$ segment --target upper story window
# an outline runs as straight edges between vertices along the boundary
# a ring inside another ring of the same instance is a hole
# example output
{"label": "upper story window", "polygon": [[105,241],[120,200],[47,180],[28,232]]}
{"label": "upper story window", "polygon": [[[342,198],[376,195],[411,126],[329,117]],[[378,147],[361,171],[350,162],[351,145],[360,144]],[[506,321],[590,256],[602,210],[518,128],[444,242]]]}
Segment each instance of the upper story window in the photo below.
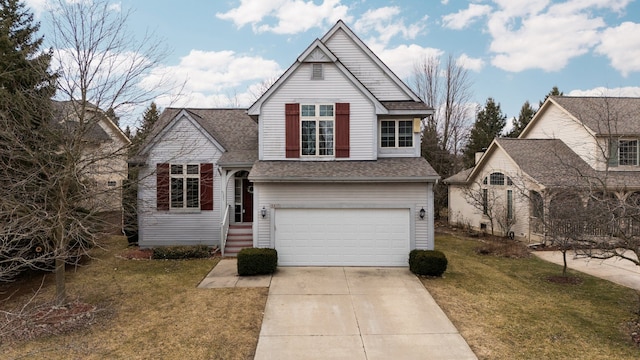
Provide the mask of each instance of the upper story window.
{"label": "upper story window", "polygon": [[622,139],[614,138],[609,141],[609,152],[608,165],[613,167],[620,166],[636,166],[640,165],[640,152],[638,148],[639,139]]}
{"label": "upper story window", "polygon": [[171,164],[170,169],[170,189],[171,193],[170,202],[171,209],[196,209],[200,206],[199,202],[200,196],[199,192],[200,188],[200,164]]}
{"label": "upper story window", "polygon": [[302,104],[300,112],[301,124],[301,154],[304,156],[334,156],[334,125],[335,117],[333,104]]}
{"label": "upper story window", "polygon": [[380,145],[384,148],[407,147],[413,147],[413,120],[381,120],[380,135]]}
{"label": "upper story window", "polygon": [[512,179],[499,172],[494,172],[489,175],[489,176],[484,178],[483,180],[483,184],[485,185],[489,184],[490,185],[495,185],[499,186],[501,185],[505,185],[505,184],[509,186],[513,185]]}

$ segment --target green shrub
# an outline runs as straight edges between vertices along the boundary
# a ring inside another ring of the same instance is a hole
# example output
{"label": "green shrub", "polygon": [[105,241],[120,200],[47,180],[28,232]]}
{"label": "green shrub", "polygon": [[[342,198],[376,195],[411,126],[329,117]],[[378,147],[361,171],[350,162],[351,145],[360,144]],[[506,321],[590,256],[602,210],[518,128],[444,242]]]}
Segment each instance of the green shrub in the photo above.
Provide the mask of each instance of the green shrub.
{"label": "green shrub", "polygon": [[153,248],[152,259],[180,259],[203,258],[207,258],[211,256],[211,250],[205,245],[195,245],[193,246],[177,246],[159,247]]}
{"label": "green shrub", "polygon": [[240,276],[263,274],[270,274],[276,271],[277,263],[277,252],[275,249],[267,248],[245,248],[240,251],[237,256],[237,269]]}
{"label": "green shrub", "polygon": [[410,271],[418,275],[441,276],[446,270],[448,262],[444,253],[434,250],[421,250],[415,249],[410,252],[409,257],[409,263]]}

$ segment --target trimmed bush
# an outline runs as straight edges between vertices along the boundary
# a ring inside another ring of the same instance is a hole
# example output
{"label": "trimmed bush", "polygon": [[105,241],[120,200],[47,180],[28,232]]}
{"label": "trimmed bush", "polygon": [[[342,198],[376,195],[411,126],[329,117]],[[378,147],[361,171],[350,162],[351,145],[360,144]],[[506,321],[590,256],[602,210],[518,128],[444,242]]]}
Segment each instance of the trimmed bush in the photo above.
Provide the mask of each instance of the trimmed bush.
{"label": "trimmed bush", "polygon": [[179,246],[157,247],[153,249],[152,259],[182,259],[203,258],[207,258],[211,256],[211,250],[205,245],[195,245],[193,246]]}
{"label": "trimmed bush", "polygon": [[410,271],[418,275],[441,276],[445,271],[447,267],[448,261],[444,253],[434,250],[421,250],[415,249],[410,252],[409,257],[409,263]]}
{"label": "trimmed bush", "polygon": [[240,251],[237,256],[237,269],[240,276],[256,275],[261,274],[270,274],[276,271],[277,263],[277,252],[275,249],[267,248],[245,248]]}

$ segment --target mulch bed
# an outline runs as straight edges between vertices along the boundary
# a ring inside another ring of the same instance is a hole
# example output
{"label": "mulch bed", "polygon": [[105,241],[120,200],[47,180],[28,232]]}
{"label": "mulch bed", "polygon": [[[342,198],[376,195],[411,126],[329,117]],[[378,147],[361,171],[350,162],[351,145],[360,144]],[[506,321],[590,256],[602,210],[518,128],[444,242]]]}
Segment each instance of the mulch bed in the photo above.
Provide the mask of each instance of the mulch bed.
{"label": "mulch bed", "polygon": [[6,312],[0,322],[0,342],[25,341],[32,340],[41,336],[61,334],[91,325],[94,321],[97,310],[96,306],[76,301],[62,306],[58,306],[50,304],[44,304],[30,310],[24,310],[20,312]]}

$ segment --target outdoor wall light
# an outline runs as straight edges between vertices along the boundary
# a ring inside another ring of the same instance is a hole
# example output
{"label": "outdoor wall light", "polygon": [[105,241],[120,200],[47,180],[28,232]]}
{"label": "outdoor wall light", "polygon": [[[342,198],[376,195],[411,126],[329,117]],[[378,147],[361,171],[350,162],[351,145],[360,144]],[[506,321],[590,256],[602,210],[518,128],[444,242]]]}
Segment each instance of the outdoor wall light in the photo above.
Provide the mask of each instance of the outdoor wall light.
{"label": "outdoor wall light", "polygon": [[260,210],[262,218],[265,218],[267,213],[267,211],[265,207],[263,206],[264,207]]}
{"label": "outdoor wall light", "polygon": [[424,208],[421,208],[419,212],[419,215],[420,219],[424,219],[424,218],[426,214],[426,212]]}

